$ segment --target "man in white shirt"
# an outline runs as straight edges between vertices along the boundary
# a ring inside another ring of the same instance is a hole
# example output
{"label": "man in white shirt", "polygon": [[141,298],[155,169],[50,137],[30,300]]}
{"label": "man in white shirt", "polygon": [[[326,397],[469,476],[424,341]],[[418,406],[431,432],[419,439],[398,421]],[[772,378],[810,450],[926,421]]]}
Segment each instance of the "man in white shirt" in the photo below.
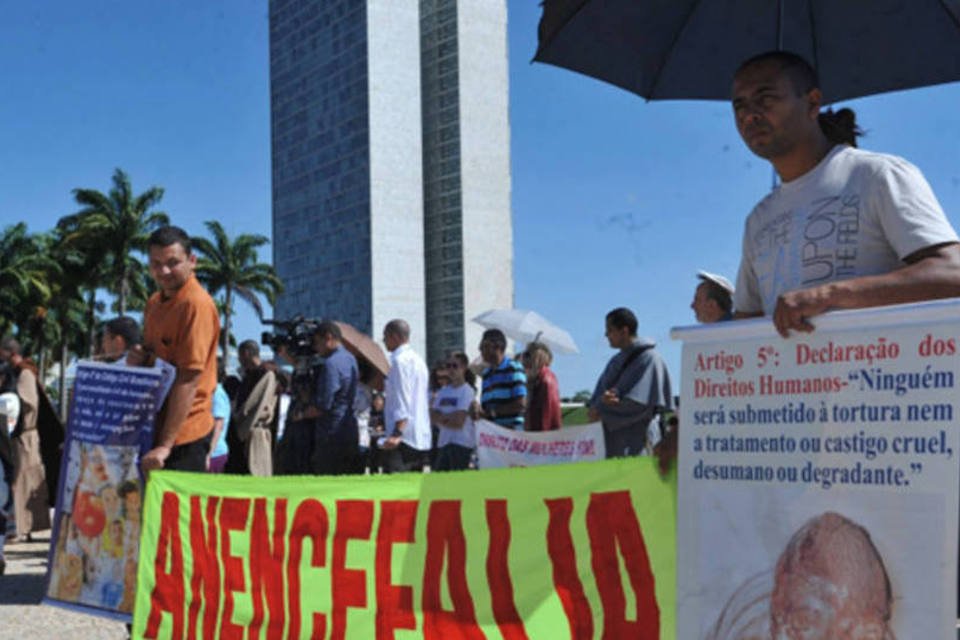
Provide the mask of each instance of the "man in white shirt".
{"label": "man in white shirt", "polygon": [[409,346],[410,328],[406,320],[396,319],[387,323],[383,331],[383,341],[390,354],[390,369],[386,379],[384,416],[386,437],[381,447],[384,451],[383,469],[385,473],[405,471],[420,471],[428,464],[431,445],[431,433],[429,409],[429,372],[424,360]]}

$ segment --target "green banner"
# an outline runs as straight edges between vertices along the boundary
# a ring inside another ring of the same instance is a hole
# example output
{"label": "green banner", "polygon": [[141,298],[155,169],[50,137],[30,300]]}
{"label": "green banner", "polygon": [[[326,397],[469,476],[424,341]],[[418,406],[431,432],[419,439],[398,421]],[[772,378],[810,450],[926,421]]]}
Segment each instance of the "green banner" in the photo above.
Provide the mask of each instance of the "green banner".
{"label": "green banner", "polygon": [[676,483],[661,479],[651,458],[636,458],[592,463],[468,472],[356,477],[295,477],[261,478],[154,471],[147,485],[133,633],[137,638],[435,638],[574,639],[675,638],[675,563]]}

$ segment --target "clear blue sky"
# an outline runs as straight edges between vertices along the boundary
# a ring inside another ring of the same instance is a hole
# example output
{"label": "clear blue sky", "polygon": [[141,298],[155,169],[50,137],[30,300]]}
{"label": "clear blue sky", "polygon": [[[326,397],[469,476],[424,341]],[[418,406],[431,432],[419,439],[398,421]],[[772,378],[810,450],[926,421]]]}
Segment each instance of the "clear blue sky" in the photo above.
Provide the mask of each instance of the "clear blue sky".
{"label": "clear blue sky", "polygon": [[[25,219],[33,232],[51,228],[59,217],[76,210],[70,191],[77,186],[107,190],[115,166],[127,170],[138,192],[157,184],[167,189],[161,207],[190,232],[201,232],[203,220],[219,219],[230,233],[271,233],[267,9],[265,0],[53,1],[5,3],[0,32],[0,227]],[[567,71],[529,62],[536,48],[537,2],[509,0],[510,101],[516,305],[537,310],[572,332],[583,354],[558,357],[555,366],[564,394],[591,387],[610,352],[603,337],[603,315],[620,304],[636,310],[643,334],[656,338],[678,385],[680,345],[669,340],[669,328],[694,322],[689,306],[698,268],[735,276],[744,217],[771,185],[770,166],[749,154],[734,130],[729,104],[718,102],[645,102],[629,93]],[[955,226],[960,222],[960,84],[850,101],[867,133],[863,147],[905,156],[923,170]],[[261,329],[252,313],[241,305],[237,326],[239,338],[256,337]]]}

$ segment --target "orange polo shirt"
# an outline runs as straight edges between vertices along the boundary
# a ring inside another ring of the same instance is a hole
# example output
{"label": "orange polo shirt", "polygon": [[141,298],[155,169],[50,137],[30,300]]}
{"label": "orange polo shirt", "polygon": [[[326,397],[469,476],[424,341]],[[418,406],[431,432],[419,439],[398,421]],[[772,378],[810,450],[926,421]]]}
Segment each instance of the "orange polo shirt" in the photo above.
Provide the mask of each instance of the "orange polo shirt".
{"label": "orange polo shirt", "polygon": [[205,436],[213,430],[212,399],[217,381],[216,374],[216,360],[220,326],[218,313],[213,299],[199,283],[194,275],[171,297],[165,299],[160,291],[153,294],[147,303],[144,312],[144,345],[159,357],[175,366],[179,370],[201,371],[195,397],[186,420],[178,431],[175,441],[176,445],[192,442]]}

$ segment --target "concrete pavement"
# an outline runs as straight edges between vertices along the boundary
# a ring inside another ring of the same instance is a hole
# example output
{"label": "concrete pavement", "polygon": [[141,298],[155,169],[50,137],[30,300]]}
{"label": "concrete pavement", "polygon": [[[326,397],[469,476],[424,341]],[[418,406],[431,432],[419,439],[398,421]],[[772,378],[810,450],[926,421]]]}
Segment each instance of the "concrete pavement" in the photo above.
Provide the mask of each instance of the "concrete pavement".
{"label": "concrete pavement", "polygon": [[21,640],[120,640],[128,637],[124,624],[98,617],[40,604],[44,594],[50,531],[34,533],[32,542],[7,544],[4,553],[7,564],[5,573],[0,578],[0,637]]}

